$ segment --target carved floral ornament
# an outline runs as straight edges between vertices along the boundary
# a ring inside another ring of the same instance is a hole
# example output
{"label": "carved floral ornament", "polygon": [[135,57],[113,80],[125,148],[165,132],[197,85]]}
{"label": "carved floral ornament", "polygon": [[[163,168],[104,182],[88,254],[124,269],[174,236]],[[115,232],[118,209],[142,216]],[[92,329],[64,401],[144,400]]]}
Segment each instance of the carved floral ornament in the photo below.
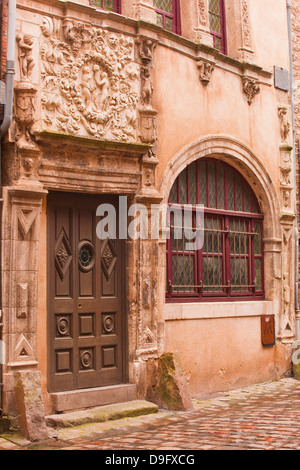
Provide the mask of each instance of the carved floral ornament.
{"label": "carved floral ornament", "polygon": [[53,27],[51,18],[43,19],[41,28],[43,35],[43,41],[41,47],[43,91],[42,98],[42,113],[43,123],[47,129],[75,135],[91,136],[102,139],[133,142],[137,140],[137,107],[140,97],[140,66],[134,62],[134,41],[132,37],[98,28],[78,22],[64,21],[60,33],[62,40],[57,36],[52,35]]}

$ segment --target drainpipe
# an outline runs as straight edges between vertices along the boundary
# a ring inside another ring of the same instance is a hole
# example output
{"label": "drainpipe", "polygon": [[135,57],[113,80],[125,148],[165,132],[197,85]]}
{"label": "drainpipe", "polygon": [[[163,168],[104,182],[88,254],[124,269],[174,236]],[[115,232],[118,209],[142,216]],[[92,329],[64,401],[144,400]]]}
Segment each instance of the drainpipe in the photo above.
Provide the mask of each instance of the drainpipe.
{"label": "drainpipe", "polygon": [[[294,92],[293,87],[294,83],[293,76],[293,59],[292,36],[292,31],[291,8],[291,0],[287,0],[287,15],[288,25],[289,47],[290,75],[290,92],[291,96],[292,118],[292,128],[294,164],[294,181],[295,195],[296,193],[297,184],[296,179],[296,163],[295,140],[295,115]],[[294,198],[295,224],[294,228],[295,232],[295,316],[296,326],[295,330],[296,336],[296,341],[300,340],[300,323],[299,300],[298,296],[299,274],[299,236],[297,218],[297,207],[296,194]]]}
{"label": "drainpipe", "polygon": [[[0,127],[0,196],[2,199],[2,176],[1,172],[2,154],[2,138],[8,130],[12,120],[13,110],[14,72],[15,74],[15,40],[16,18],[16,0],[8,0],[8,12],[7,35],[7,51],[6,62],[5,85],[5,93],[4,116],[3,121]],[[0,362],[0,415],[1,417],[3,402],[3,393],[2,370],[2,365]],[[3,319],[2,314],[2,285],[0,291],[0,341],[2,338]],[[0,211],[0,228],[2,225],[2,211]]]}

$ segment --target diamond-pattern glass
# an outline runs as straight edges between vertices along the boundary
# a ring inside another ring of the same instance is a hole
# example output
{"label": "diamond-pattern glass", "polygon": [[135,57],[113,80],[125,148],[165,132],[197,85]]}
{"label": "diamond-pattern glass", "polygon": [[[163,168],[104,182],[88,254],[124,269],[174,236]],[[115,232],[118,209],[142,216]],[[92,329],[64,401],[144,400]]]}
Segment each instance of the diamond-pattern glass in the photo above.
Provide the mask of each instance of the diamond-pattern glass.
{"label": "diamond-pattern glass", "polygon": [[217,231],[221,229],[221,220],[214,218],[209,218],[205,217],[205,231],[203,248],[203,252],[208,253],[217,254],[222,253],[223,249],[222,250],[221,232]]}
{"label": "diamond-pattern glass", "polygon": [[170,192],[169,203],[174,204],[178,203],[177,202],[177,180],[176,180],[172,187],[171,191]]}
{"label": "diamond-pattern glass", "polygon": [[220,286],[222,286],[222,259],[215,257],[209,257],[207,256],[203,258],[203,281],[204,291],[219,291],[223,289]]}
{"label": "diamond-pattern glass", "polygon": [[245,212],[251,212],[250,197],[250,193],[248,188],[244,186],[244,200]]}
{"label": "diamond-pattern glass", "polygon": [[173,13],[173,0],[154,0],[154,6],[156,9],[170,13]]}
{"label": "diamond-pattern glass", "polygon": [[224,169],[223,165],[218,165],[217,170],[218,176],[217,174],[218,188],[218,208],[221,209],[225,209],[225,201],[224,190],[225,186],[224,181]]}
{"label": "diamond-pattern glass", "polygon": [[232,171],[228,169],[227,172],[227,196],[228,210],[234,210],[234,180],[233,173]]}
{"label": "diamond-pattern glass", "polygon": [[177,255],[172,256],[173,283],[173,286],[182,286],[182,288],[178,287],[173,287],[174,290],[177,291],[184,289],[185,290],[191,290],[194,283],[194,260],[192,256],[186,255]]}
{"label": "diamond-pattern glass", "polygon": [[196,163],[192,163],[189,167],[189,203],[195,205],[196,205],[197,201],[196,196],[196,183],[197,185],[196,178]]}
{"label": "diamond-pattern glass", "polygon": [[216,208],[216,188],[215,169],[215,164],[211,162],[210,162],[208,166],[208,176],[209,182],[208,187],[209,203],[209,207],[212,208]]}
{"label": "diamond-pattern glass", "polygon": [[180,178],[179,191],[180,192],[179,197],[179,202],[182,204],[187,204],[187,171],[185,168],[180,175],[179,178]]}
{"label": "diamond-pattern glass", "polygon": [[240,179],[241,178],[236,178],[236,210],[239,211],[243,211],[243,194],[242,183]]}
{"label": "diamond-pattern glass", "polygon": [[256,255],[260,255],[261,253],[261,225],[256,223],[254,226],[254,233],[255,231],[254,240],[254,252]]}
{"label": "diamond-pattern glass", "polygon": [[221,19],[220,17],[215,15],[211,13],[210,12],[209,18],[210,26],[210,30],[216,33],[221,34]]}
{"label": "diamond-pattern glass", "polygon": [[206,162],[200,162],[199,167],[200,187],[200,203],[207,207],[207,194],[206,189],[207,191],[206,170]]}
{"label": "diamond-pattern glass", "polygon": [[216,14],[216,15],[220,15],[220,0],[209,0],[209,12]]}
{"label": "diamond-pattern glass", "polygon": [[262,288],[262,274],[261,263],[261,259],[255,259],[255,280],[256,288],[259,290],[263,289]]}

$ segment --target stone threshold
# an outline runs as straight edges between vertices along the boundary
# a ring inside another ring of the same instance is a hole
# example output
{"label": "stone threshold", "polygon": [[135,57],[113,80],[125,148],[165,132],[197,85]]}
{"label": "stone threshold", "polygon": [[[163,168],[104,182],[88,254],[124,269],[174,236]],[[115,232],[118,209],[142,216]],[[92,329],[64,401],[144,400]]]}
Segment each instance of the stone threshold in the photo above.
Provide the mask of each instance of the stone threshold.
{"label": "stone threshold", "polygon": [[121,384],[117,385],[77,390],[63,392],[51,393],[51,397],[53,410],[57,413],[70,412],[83,409],[133,401],[137,399],[136,390],[136,384]]}
{"label": "stone threshold", "polygon": [[60,414],[51,415],[46,417],[46,425],[54,429],[61,428],[76,427],[85,424],[100,423],[112,420],[117,420],[125,418],[136,417],[156,413],[158,412],[158,406],[144,400],[136,400],[128,402],[109,405],[71,412]]}

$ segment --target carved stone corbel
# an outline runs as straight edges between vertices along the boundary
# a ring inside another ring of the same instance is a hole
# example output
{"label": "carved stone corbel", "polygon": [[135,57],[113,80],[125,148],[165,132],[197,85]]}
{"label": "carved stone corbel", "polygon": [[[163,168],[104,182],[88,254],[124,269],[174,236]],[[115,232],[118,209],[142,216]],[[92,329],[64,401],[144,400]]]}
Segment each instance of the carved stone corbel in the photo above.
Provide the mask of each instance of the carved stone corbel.
{"label": "carved stone corbel", "polygon": [[247,97],[248,104],[251,105],[253,100],[256,95],[260,93],[260,86],[258,80],[249,77],[243,76],[242,79],[243,90]]}
{"label": "carved stone corbel", "polygon": [[207,86],[211,79],[212,73],[214,70],[215,62],[204,59],[200,59],[197,64],[197,66],[199,70],[199,77],[201,81],[204,86]]}

